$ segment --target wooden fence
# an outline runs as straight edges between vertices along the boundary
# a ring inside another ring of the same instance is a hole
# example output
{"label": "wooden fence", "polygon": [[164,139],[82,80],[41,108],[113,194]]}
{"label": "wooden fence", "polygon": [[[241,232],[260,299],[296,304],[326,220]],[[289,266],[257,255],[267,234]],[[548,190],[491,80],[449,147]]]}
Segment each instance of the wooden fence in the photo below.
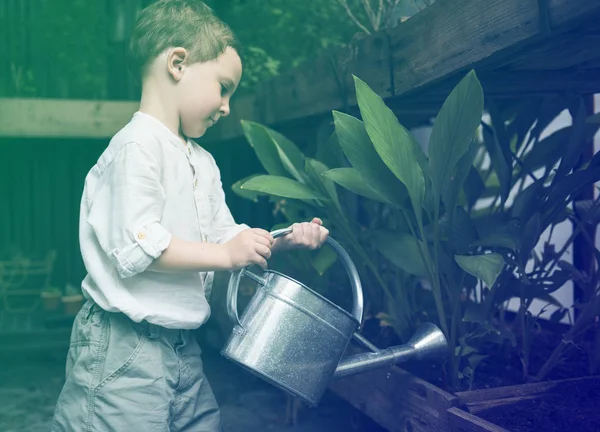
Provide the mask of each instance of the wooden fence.
{"label": "wooden fence", "polygon": [[139,90],[134,81],[123,66],[125,62],[125,46],[137,11],[151,0],[115,0],[89,1],[67,0],[0,0],[0,39],[2,43],[0,62],[0,97],[70,98],[79,99],[108,99],[115,100],[136,98]]}

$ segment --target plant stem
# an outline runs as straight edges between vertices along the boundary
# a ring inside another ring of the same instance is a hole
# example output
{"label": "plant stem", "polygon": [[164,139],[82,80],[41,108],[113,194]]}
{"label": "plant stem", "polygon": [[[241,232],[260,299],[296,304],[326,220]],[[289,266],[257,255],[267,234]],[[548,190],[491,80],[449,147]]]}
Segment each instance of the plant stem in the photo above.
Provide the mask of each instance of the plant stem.
{"label": "plant stem", "polygon": [[[444,308],[441,288],[440,283],[439,273],[437,268],[438,264],[437,257],[437,246],[439,241],[437,238],[437,229],[439,225],[438,221],[439,217],[439,196],[436,196],[436,202],[434,208],[434,218],[433,223],[435,224],[436,232],[434,242],[435,252],[435,257],[433,261],[432,259],[428,243],[425,237],[424,228],[421,220],[418,216],[416,219],[421,236],[418,236],[424,240],[419,242],[433,285],[434,298],[438,315],[443,332],[448,339],[450,336]],[[411,230],[414,236],[414,227],[411,226]],[[409,219],[407,215],[407,222]]]}
{"label": "plant stem", "polygon": [[549,268],[545,270],[543,276],[540,276],[540,278],[547,277],[557,264],[559,260],[563,255],[566,251],[568,247],[572,244],[575,238],[581,233],[586,231],[583,228],[583,223],[578,223],[577,225],[561,249],[556,255]]}
{"label": "plant stem", "polygon": [[[460,356],[455,356],[455,348],[457,344],[458,334],[458,320],[461,315],[460,304],[460,296],[454,304],[450,340],[451,353],[450,358],[450,368],[451,372],[450,379],[450,384],[452,389],[457,389],[458,383],[457,381],[458,377],[458,370],[460,366]],[[461,291],[466,273],[462,272],[459,284]]]}
{"label": "plant stem", "polygon": [[[356,235],[343,215],[338,212],[338,217],[340,221],[339,227],[344,233],[348,241],[355,251],[364,262],[366,266],[370,269],[389,301],[393,303],[394,298],[387,285],[379,273],[379,269],[375,265],[360,243],[356,239]],[[403,320],[406,324],[408,321],[408,316],[406,315],[409,311],[403,310],[404,315]],[[406,305],[403,305],[404,310]]]}
{"label": "plant stem", "polygon": [[572,345],[576,337],[584,333],[589,327],[594,320],[594,317],[597,315],[600,304],[600,298],[597,289],[595,289],[592,297],[588,302],[575,322],[564,336],[560,345],[557,346],[551,355],[546,361],[538,373],[535,377],[535,381],[541,381],[560,361],[564,352],[568,346]]}
{"label": "plant stem", "polygon": [[526,314],[527,308],[524,297],[524,287],[522,283],[520,285],[520,300],[519,315],[521,332],[523,357],[522,359],[523,373],[523,377],[528,377],[529,353],[529,336],[527,332]]}

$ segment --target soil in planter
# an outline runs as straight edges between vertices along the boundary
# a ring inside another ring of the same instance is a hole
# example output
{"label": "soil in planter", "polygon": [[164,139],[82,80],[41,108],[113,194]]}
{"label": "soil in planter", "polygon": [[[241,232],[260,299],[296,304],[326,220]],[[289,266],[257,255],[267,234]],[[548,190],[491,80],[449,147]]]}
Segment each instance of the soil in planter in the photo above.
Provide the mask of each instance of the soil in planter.
{"label": "soil in planter", "polygon": [[[529,377],[524,377],[522,363],[518,353],[521,346],[513,347],[491,344],[481,347],[481,353],[489,356],[477,367],[471,389],[465,380],[456,391],[483,389],[522,384],[530,382],[532,377],[536,375],[557,345],[561,344],[562,334],[543,329],[532,341],[529,363]],[[580,377],[590,375],[589,368],[588,352],[581,347],[573,344],[564,354],[564,360],[553,368],[543,380],[555,380]],[[405,370],[447,391],[451,391],[447,378],[441,365],[433,361],[427,362],[416,361],[399,365]],[[368,338],[381,348],[396,345],[401,343],[391,327],[380,328],[374,329],[375,319],[364,327]]]}
{"label": "soil in planter", "polygon": [[[529,371],[530,377],[524,378],[522,363],[516,348],[502,350],[492,346],[487,353],[491,356],[483,362],[476,371],[472,389],[492,388],[502,386],[522,384],[531,381],[531,377],[535,376],[552,353],[556,346],[560,345],[563,335],[546,330],[542,330],[534,339],[531,348]],[[564,353],[564,358],[562,362],[556,365],[543,380],[556,380],[586,376],[590,375],[589,368],[588,352],[581,347],[572,344]]]}
{"label": "soil in planter", "polygon": [[[512,432],[560,431],[595,432],[600,431],[600,388],[584,385],[568,394],[550,394],[531,400],[523,401],[513,405],[505,405],[477,413],[477,415]],[[523,365],[518,353],[519,347],[500,346],[491,344],[482,348],[482,354],[490,355],[476,370],[471,390],[491,388],[523,384],[531,381],[530,377],[524,378]],[[564,353],[564,360],[554,367],[544,380],[556,380],[586,376],[590,375],[589,370],[588,352],[578,345],[572,345]],[[535,376],[557,345],[561,344],[562,334],[543,329],[532,341],[529,370],[530,376]],[[433,362],[408,362],[400,367],[445,390],[450,391],[442,366]],[[392,331],[379,330],[377,340],[379,346],[389,346],[401,343]],[[459,391],[469,390],[468,383],[463,382]]]}
{"label": "soil in planter", "polygon": [[527,432],[540,431],[549,432],[560,431],[595,432],[600,431],[600,388],[588,386],[583,386],[568,394],[551,394],[539,399],[524,401],[513,405],[496,407],[477,414],[479,416],[512,432]]}

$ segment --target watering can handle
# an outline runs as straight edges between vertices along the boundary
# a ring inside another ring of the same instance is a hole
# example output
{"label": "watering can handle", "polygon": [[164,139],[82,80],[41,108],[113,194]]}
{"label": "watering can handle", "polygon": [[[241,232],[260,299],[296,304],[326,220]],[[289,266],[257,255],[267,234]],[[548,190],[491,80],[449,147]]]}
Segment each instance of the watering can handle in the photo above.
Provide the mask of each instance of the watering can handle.
{"label": "watering can handle", "polygon": [[[350,279],[353,295],[353,307],[352,314],[359,324],[362,322],[363,308],[363,296],[361,282],[356,268],[347,252],[343,249],[341,245],[330,237],[328,237],[327,242],[336,252],[340,257]],[[231,276],[229,280],[226,306],[228,314],[233,323],[243,329],[237,311],[237,297],[239,284],[242,276],[247,276],[254,280],[261,285],[265,284],[265,280],[244,268],[238,271],[232,272]],[[271,232],[272,237],[276,238],[290,233],[293,229],[289,227]]]}

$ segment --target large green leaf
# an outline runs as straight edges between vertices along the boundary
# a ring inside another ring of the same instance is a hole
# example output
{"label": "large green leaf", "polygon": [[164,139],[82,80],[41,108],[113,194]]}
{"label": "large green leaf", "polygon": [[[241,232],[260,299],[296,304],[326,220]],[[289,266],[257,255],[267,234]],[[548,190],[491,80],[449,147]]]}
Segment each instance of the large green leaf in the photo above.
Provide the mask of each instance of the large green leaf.
{"label": "large green leaf", "polygon": [[303,175],[304,163],[305,157],[295,144],[278,132],[258,123],[249,121],[242,121],[242,125],[245,135],[250,143],[262,164],[270,175],[284,176],[291,175],[298,181],[304,183],[305,180]]}
{"label": "large green leaf", "polygon": [[568,272],[560,270],[556,270],[549,276],[545,276],[544,278],[530,279],[528,284],[511,275],[507,282],[500,285],[498,290],[495,295],[495,301],[499,303],[506,301],[514,297],[522,297],[527,300],[536,298],[541,299],[558,307],[564,307],[561,303],[549,296],[557,291],[572,278]]}
{"label": "large green leaf", "polygon": [[488,253],[490,254],[465,256],[463,255],[455,255],[455,260],[464,271],[484,281],[484,282],[488,287],[492,287],[496,279],[502,270],[504,263],[504,259],[501,254],[493,253]]}
{"label": "large green leaf", "polygon": [[496,141],[505,160],[509,161],[512,159],[511,142],[509,135],[506,128],[505,120],[501,112],[496,103],[493,100],[488,102],[488,109],[491,119]]}
{"label": "large green leaf", "polygon": [[521,175],[525,175],[528,173],[533,173],[544,166],[548,170],[554,166],[560,158],[568,141],[571,131],[571,126],[556,131],[542,140],[536,142],[526,154],[522,158],[521,171]]}
{"label": "large green leaf", "polygon": [[565,205],[573,199],[581,189],[593,183],[600,181],[600,166],[589,164],[588,168],[569,174],[556,183],[551,186],[549,194],[544,204],[542,213],[543,217],[542,226],[546,226],[551,221],[564,209]]}
{"label": "large green leaf", "polygon": [[362,121],[352,116],[337,111],[333,111],[337,139],[340,146],[351,164],[357,171],[365,182],[370,185],[369,189],[375,190],[379,196],[389,203],[402,208],[406,207],[408,199],[408,192],[405,187],[394,175],[384,163],[374,147]]}
{"label": "large green leaf", "polygon": [[542,199],[544,194],[544,188],[542,180],[538,180],[530,185],[518,194],[513,203],[510,210],[511,212],[511,216],[525,223],[538,209],[542,203]]}
{"label": "large green leaf", "polygon": [[541,134],[556,117],[567,107],[568,103],[563,95],[552,95],[547,97],[543,100],[538,113],[536,123],[531,132],[531,136],[538,139]]}
{"label": "large green leaf", "polygon": [[481,216],[472,219],[475,225],[480,239],[472,244],[472,247],[506,248],[516,252],[519,248],[522,231],[522,225],[519,220],[513,218],[506,212],[489,214],[489,210],[485,210]]}
{"label": "large green leaf", "polygon": [[454,211],[454,215],[452,219],[452,225],[448,227],[448,237],[451,244],[450,246],[458,253],[466,252],[470,247],[473,242],[478,241],[477,232],[468,214],[462,206],[457,206]]}
{"label": "large green leaf", "polygon": [[323,173],[328,171],[329,169],[326,165],[316,159],[306,158],[305,172],[309,175],[309,180],[314,183],[316,188],[328,196],[333,202],[337,208],[341,211],[341,207],[335,184],[331,179],[322,175]]}
{"label": "large green leaf", "polygon": [[501,196],[501,202],[504,203],[508,197],[511,188],[512,176],[511,166],[509,162],[506,158],[495,136],[493,129],[487,124],[483,123],[482,134],[486,148],[490,157],[492,167],[493,167],[499,181]]}
{"label": "large green leaf", "polygon": [[467,176],[467,178],[463,185],[463,189],[467,198],[468,207],[472,208],[485,190],[485,186],[477,169],[472,165]]}
{"label": "large green leaf", "polygon": [[259,160],[267,172],[268,173],[275,176],[286,176],[288,175],[287,171],[283,165],[277,149],[274,145],[271,138],[263,126],[255,122],[243,121],[241,123],[245,135],[249,143],[254,150]]}
{"label": "large green leaf", "polygon": [[311,260],[311,263],[314,269],[321,275],[322,275],[335,263],[338,258],[338,254],[329,245],[325,245],[318,250]]}
{"label": "large green leaf", "polygon": [[278,132],[263,126],[272,140],[276,147],[283,165],[290,174],[297,180],[301,182],[305,181],[303,170],[305,166],[305,156],[294,143]]}
{"label": "large green leaf", "polygon": [[447,212],[452,212],[456,204],[458,195],[462,188],[471,168],[479,146],[472,141],[469,149],[458,161],[451,169],[449,173],[450,175],[442,185],[441,194]]}
{"label": "large green leaf", "polygon": [[286,198],[313,200],[315,199],[324,200],[325,198],[307,186],[289,178],[278,176],[260,175],[250,179],[241,186],[241,190],[248,190]]}
{"label": "large green leaf", "polygon": [[571,111],[573,119],[572,132],[569,138],[568,145],[564,147],[564,152],[552,183],[555,184],[558,182],[574,168],[581,154],[588,144],[589,140],[592,136],[586,138],[586,129],[593,125],[586,125],[586,109],[583,100],[580,96],[578,99],[578,106]]}
{"label": "large green leaf", "polygon": [[493,233],[478,240],[472,243],[470,247],[479,247],[500,248],[504,248],[509,249],[513,251],[518,251],[520,242],[515,236],[507,233]]}
{"label": "large green leaf", "polygon": [[327,140],[321,139],[317,141],[317,149],[315,158],[331,168],[337,168],[347,166],[346,159],[338,141],[337,135],[334,131]]}
{"label": "large green leaf", "polygon": [[418,218],[421,219],[422,204],[425,192],[425,180],[417,152],[420,148],[412,136],[398,121],[396,117],[379,96],[370,89],[368,85],[358,78],[354,77],[359,108],[368,134],[377,152],[385,164],[400,181],[406,186],[415,212]]}
{"label": "large green leaf", "polygon": [[519,256],[522,262],[526,263],[533,249],[537,244],[544,227],[541,226],[541,216],[539,212],[532,215],[526,223],[523,230],[523,234],[520,240],[520,247]]}
{"label": "large green leaf", "polygon": [[250,176],[243,178],[234,183],[231,188],[234,193],[243,198],[256,202],[258,201],[258,198],[261,194],[254,191],[241,189],[242,185],[252,178],[257,177],[258,173]]}
{"label": "large green leaf", "polygon": [[383,255],[391,262],[395,265],[408,273],[420,276],[429,276],[428,268],[423,260],[418,240],[410,234],[393,232],[387,231],[378,231],[373,234],[374,244]]}
{"label": "large green leaf", "polygon": [[377,192],[369,186],[365,180],[355,168],[337,168],[324,172],[322,175],[330,179],[344,188],[354,193],[383,203],[387,203],[387,200],[384,198]]}
{"label": "large green leaf", "polygon": [[473,70],[464,77],[447,98],[436,119],[429,142],[429,158],[433,187],[441,194],[443,186],[454,170],[455,166],[468,149],[482,118],[484,101],[482,88]]}
{"label": "large green leaf", "polygon": [[542,99],[533,96],[532,98],[520,99],[512,103],[511,104],[515,111],[511,121],[507,128],[507,133],[510,138],[516,138],[516,145],[515,152],[518,152],[521,147],[526,143],[525,139],[527,135],[536,121],[540,112],[540,108],[542,107]]}
{"label": "large green leaf", "polygon": [[[530,151],[525,154],[522,159],[521,176],[531,172],[532,173],[541,168],[545,167],[547,172],[553,169],[556,164],[562,157],[565,150],[570,148],[570,139],[576,135],[573,130],[573,126],[569,126],[556,131],[533,145]],[[594,124],[587,124],[583,127],[584,131],[584,136],[580,138],[582,142],[589,142],[598,131],[600,125]]]}

